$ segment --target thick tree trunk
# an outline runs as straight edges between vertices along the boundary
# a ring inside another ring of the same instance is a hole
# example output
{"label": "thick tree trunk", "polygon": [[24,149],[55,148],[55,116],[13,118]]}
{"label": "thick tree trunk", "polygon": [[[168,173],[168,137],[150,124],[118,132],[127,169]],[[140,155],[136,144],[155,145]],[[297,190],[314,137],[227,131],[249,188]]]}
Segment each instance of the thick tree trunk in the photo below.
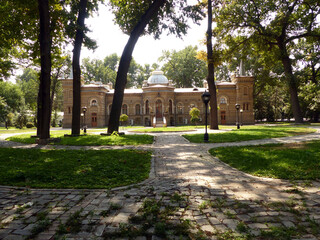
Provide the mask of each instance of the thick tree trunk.
{"label": "thick tree trunk", "polygon": [[118,132],[119,128],[119,121],[123,99],[124,94],[124,90],[127,82],[127,75],[132,57],[132,54],[136,43],[143,32],[146,26],[149,22],[153,16],[155,16],[161,7],[165,4],[166,0],[155,0],[151,5],[144,15],[142,16],[140,20],[131,33],[128,41],[125,47],[121,57],[117,74],[114,94],[112,106],[110,116],[108,127],[108,133]]}
{"label": "thick tree trunk", "polygon": [[41,65],[40,82],[38,96],[38,104],[37,117],[38,121],[37,126],[37,135],[41,138],[39,143],[45,143],[45,141],[41,141],[42,140],[50,138],[50,108],[51,110],[50,102],[51,68],[51,47],[50,24],[50,20],[49,5],[48,0],[38,0],[38,4],[40,20],[40,30],[39,39],[40,45]]}
{"label": "thick tree trunk", "polygon": [[219,129],[218,126],[217,102],[216,85],[215,86],[214,74],[214,63],[212,45],[212,1],[208,0],[208,18],[207,39],[207,55],[208,73],[207,80],[209,88],[209,92],[211,96],[210,101],[210,109],[211,107],[210,116],[211,116],[210,121],[210,129]]}
{"label": "thick tree trunk", "polygon": [[73,53],[72,67],[73,73],[73,97],[72,120],[72,130],[71,135],[80,135],[81,113],[81,77],[80,62],[80,58],[81,48],[84,36],[83,30],[85,26],[84,23],[86,15],[87,0],[80,0],[80,4],[77,22],[77,28]]}
{"label": "thick tree trunk", "polygon": [[293,113],[295,119],[295,123],[303,123],[303,118],[302,114],[298,97],[298,90],[296,80],[293,74],[293,72],[290,58],[289,58],[286,47],[283,42],[278,42],[278,44],[281,54],[281,59],[284,69],[285,74],[289,88],[289,90],[291,102]]}

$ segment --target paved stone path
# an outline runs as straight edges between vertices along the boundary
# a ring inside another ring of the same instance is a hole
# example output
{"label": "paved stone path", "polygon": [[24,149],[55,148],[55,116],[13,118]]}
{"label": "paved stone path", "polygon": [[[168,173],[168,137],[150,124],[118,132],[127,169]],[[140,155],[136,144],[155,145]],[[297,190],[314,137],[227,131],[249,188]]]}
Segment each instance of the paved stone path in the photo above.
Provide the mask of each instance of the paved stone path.
{"label": "paved stone path", "polygon": [[[191,224],[190,230],[194,239],[200,239],[200,235],[209,239],[234,239],[238,237],[257,239],[287,239],[275,234],[268,238],[267,232],[275,233],[272,228],[281,229],[283,234],[290,229],[301,233],[296,239],[320,239],[320,181],[292,183],[282,180],[255,177],[241,172],[232,168],[209,155],[208,150],[215,147],[225,146],[248,145],[282,142],[296,142],[320,139],[320,131],[316,133],[295,137],[221,144],[191,144],[177,133],[167,133],[155,134],[155,143],[150,146],[139,146],[140,149],[152,149],[154,153],[152,168],[149,179],[138,185],[110,190],[41,190],[0,186],[0,239],[54,239],[58,232],[72,232],[71,216],[78,227],[77,232],[59,236],[63,239],[108,239],[117,235],[119,239],[126,239],[138,229],[147,226],[146,231],[132,239],[179,239],[174,229],[163,238],[159,232],[161,228],[139,222],[134,222],[132,216],[142,216],[141,208],[146,205],[146,199],[153,200],[152,204],[160,207],[160,211],[172,210],[166,217],[166,224],[177,230],[183,221]],[[18,147],[53,148],[51,146],[28,145],[6,142],[1,135],[0,143],[1,147]],[[100,149],[116,147],[85,147],[85,149]],[[121,232],[126,232],[127,237],[121,236]],[[82,147],[68,147],[76,150]],[[152,217],[146,220],[152,223]]]}

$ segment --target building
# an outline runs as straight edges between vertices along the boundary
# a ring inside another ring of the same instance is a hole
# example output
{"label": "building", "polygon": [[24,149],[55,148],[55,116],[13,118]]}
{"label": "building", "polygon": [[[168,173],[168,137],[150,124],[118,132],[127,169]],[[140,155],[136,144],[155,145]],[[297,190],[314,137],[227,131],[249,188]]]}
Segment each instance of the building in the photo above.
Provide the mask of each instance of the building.
{"label": "building", "polygon": [[[173,83],[164,76],[162,71],[154,71],[147,81],[145,80],[141,89],[125,89],[123,103],[121,113],[129,116],[129,124],[149,126],[155,125],[160,126],[169,126],[190,124],[190,117],[189,112],[191,108],[195,107],[199,109],[201,114],[200,123],[204,123],[205,111],[205,106],[202,101],[201,96],[207,88],[207,84],[205,80],[203,88],[175,88]],[[253,99],[253,86],[254,78],[240,74],[240,76],[232,76],[232,82],[216,82],[217,90],[218,112],[219,124],[235,124],[237,115],[235,104],[240,104],[239,115],[239,121],[244,124],[254,124]],[[81,85],[81,106],[86,106],[87,110],[85,114],[85,122],[88,127],[107,127],[111,109],[114,91],[111,84],[91,83]],[[72,76],[67,79],[63,79],[62,82],[64,97],[64,112],[63,127],[67,128],[71,127],[72,117],[73,92],[72,89]]]}

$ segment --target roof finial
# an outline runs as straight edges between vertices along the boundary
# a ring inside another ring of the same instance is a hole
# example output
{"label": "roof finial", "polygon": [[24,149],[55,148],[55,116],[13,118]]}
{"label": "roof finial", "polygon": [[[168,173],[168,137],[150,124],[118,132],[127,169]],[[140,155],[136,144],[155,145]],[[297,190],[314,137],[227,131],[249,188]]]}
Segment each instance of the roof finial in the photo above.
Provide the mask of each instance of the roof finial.
{"label": "roof finial", "polygon": [[245,76],[245,70],[242,58],[240,61],[240,71],[239,69],[240,73],[239,71],[240,76]]}

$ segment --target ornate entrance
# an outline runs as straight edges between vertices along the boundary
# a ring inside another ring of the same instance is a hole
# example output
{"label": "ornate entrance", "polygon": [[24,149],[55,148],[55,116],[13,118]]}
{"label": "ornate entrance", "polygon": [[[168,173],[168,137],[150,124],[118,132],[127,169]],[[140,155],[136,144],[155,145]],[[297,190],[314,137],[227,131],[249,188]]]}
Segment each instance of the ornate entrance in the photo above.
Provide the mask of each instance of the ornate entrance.
{"label": "ornate entrance", "polygon": [[156,116],[157,120],[162,120],[162,102],[159,98],[156,102]]}
{"label": "ornate entrance", "polygon": [[92,113],[91,118],[91,126],[93,127],[97,127],[97,113]]}
{"label": "ornate entrance", "polygon": [[221,111],[221,124],[224,125],[226,124],[226,112],[225,111]]}

